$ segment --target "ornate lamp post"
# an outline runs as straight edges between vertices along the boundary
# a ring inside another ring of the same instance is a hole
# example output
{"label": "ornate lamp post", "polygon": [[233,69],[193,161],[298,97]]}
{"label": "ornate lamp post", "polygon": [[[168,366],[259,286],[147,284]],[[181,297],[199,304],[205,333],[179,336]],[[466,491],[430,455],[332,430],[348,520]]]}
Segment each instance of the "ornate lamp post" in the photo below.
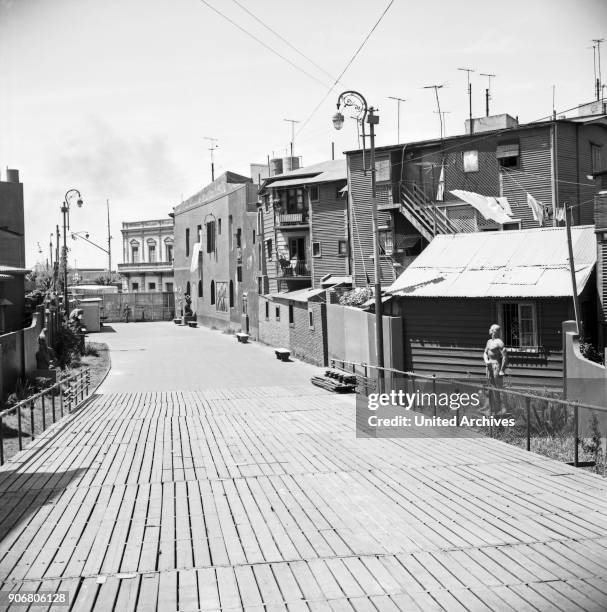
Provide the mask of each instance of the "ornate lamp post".
{"label": "ornate lamp post", "polygon": [[64,313],[67,320],[69,316],[68,277],[67,264],[68,253],[67,244],[67,232],[69,228],[69,211],[71,202],[76,198],[77,207],[82,207],[83,203],[82,197],[78,189],[69,189],[64,196],[64,201],[61,207],[61,211],[63,215],[63,260],[64,267],[63,271],[64,291]]}
{"label": "ornate lamp post", "polygon": [[376,355],[378,371],[378,392],[384,392],[384,370],[383,329],[381,291],[378,221],[378,213],[376,193],[375,142],[375,135],[374,126],[379,123],[379,118],[375,113],[376,109],[369,107],[363,95],[356,91],[348,90],[339,95],[337,103],[337,111],[333,118],[334,129],[340,130],[344,123],[344,116],[340,111],[341,106],[354,108],[362,122],[363,130],[363,169],[366,174],[365,155],[365,120],[370,126],[371,185],[372,195],[371,199],[374,261],[375,328]]}

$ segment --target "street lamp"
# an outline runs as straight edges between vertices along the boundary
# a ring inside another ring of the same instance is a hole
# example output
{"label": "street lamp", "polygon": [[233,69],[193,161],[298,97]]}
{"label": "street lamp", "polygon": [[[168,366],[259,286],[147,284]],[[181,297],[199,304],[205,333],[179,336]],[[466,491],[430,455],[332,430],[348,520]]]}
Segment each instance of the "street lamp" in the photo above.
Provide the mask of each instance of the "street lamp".
{"label": "street lamp", "polygon": [[63,203],[61,207],[61,211],[63,216],[63,249],[64,267],[63,271],[64,291],[64,311],[66,319],[69,318],[68,276],[67,269],[67,259],[68,255],[67,242],[67,232],[69,228],[69,212],[71,203],[76,197],[76,203],[78,207],[82,207],[83,203],[82,197],[78,189],[70,189],[65,194]]}
{"label": "street lamp", "polygon": [[344,123],[344,116],[340,111],[340,107],[353,107],[362,120],[363,132],[363,169],[366,174],[365,155],[365,120],[370,126],[371,183],[372,224],[373,236],[374,266],[375,323],[375,343],[378,374],[378,390],[381,394],[384,390],[384,371],[383,328],[381,292],[378,220],[378,211],[376,195],[375,141],[375,135],[374,126],[379,123],[379,118],[375,113],[376,109],[368,106],[364,96],[355,90],[348,90],[339,95],[337,103],[337,111],[332,119],[335,129],[340,130]]}

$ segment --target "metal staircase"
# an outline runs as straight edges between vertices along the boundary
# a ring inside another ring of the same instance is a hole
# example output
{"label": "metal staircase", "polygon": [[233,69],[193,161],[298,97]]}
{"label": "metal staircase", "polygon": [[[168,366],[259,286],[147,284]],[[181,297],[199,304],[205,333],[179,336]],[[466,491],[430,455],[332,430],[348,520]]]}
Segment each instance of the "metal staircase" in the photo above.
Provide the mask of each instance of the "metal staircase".
{"label": "metal staircase", "polygon": [[400,191],[400,211],[405,217],[425,239],[430,242],[436,234],[452,234],[461,232],[457,226],[447,217],[445,213],[433,204],[415,184],[406,185],[401,182]]}

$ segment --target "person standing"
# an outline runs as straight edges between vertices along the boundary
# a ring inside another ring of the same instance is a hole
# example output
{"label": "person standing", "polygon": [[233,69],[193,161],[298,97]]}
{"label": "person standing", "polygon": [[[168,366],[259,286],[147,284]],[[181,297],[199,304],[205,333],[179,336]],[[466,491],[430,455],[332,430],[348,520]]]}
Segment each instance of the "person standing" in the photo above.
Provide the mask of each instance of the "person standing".
{"label": "person standing", "polygon": [[[483,355],[486,371],[487,380],[489,386],[501,389],[504,385],[505,370],[507,366],[507,351],[501,337],[501,329],[499,325],[493,323],[489,330],[490,337],[487,342]],[[505,412],[501,405],[501,393],[497,392],[490,392],[490,403],[492,408],[496,408],[498,413]]]}

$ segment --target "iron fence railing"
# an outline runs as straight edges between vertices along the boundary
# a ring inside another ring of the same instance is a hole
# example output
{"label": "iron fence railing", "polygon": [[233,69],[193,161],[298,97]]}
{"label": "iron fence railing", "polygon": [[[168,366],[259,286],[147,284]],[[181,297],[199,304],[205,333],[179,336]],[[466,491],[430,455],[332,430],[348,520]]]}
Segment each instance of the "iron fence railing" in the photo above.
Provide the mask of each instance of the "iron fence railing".
{"label": "iron fence railing", "polygon": [[[89,396],[90,384],[90,368],[86,367],[46,388],[40,392],[0,412],[0,465],[4,465],[5,457],[5,439],[9,438],[8,433],[11,429],[16,430],[18,450],[23,450],[23,437],[33,440],[45,430],[48,424],[52,424],[65,415],[70,413],[77,407]],[[10,417],[15,415],[12,423]]]}
{"label": "iron fence railing", "polygon": [[[580,448],[586,444],[587,437],[581,436],[580,425],[584,424],[584,431],[588,433],[588,424],[597,413],[601,416],[601,423],[604,428],[607,421],[607,406],[587,404],[577,401],[555,397],[555,390],[546,390],[547,395],[540,395],[508,388],[500,388],[484,382],[465,381],[433,375],[424,375],[388,368],[380,368],[370,364],[331,359],[331,367],[354,373],[357,377],[357,391],[367,396],[378,389],[378,370],[382,370],[384,374],[385,388],[397,391],[401,389],[406,392],[412,391],[414,383],[418,390],[434,393],[473,390],[480,393],[482,399],[488,406],[490,414],[507,414],[515,418],[517,425],[515,431],[527,450],[531,451],[532,439],[557,437],[568,438],[571,442],[571,464],[577,467],[593,465],[593,461],[580,461]],[[491,426],[482,433],[510,442],[516,437],[506,433],[503,428]],[[457,424],[460,425],[460,409],[455,411]],[[598,431],[594,434],[605,439],[607,433]],[[435,403],[433,416],[437,416],[437,407]]]}

